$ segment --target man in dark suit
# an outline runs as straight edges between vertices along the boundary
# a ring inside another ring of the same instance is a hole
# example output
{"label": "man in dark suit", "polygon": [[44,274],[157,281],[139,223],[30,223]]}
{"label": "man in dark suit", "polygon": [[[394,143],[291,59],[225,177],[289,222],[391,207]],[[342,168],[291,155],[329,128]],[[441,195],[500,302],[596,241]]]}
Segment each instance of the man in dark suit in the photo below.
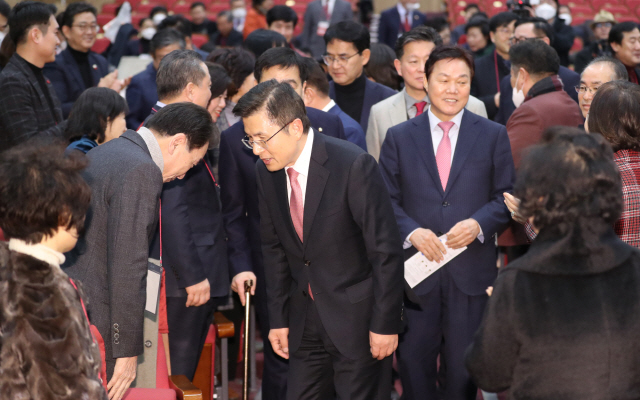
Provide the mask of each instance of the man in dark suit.
{"label": "man in dark suit", "polygon": [[507,133],[504,127],[464,110],[470,91],[470,83],[473,76],[473,61],[470,54],[458,47],[442,46],[433,50],[425,66],[425,78],[431,103],[427,112],[389,129],[381,149],[380,162],[382,174],[390,193],[395,214],[405,248],[414,247],[430,260],[440,261],[449,249],[468,248],[413,288],[422,304],[408,304],[405,310],[407,317],[407,330],[402,335],[397,353],[404,398],[408,400],[437,398],[436,381],[438,377],[437,358],[441,357],[440,365],[447,367],[439,372],[444,378],[444,398],[448,400],[475,399],[477,390],[464,366],[464,352],[480,322],[487,299],[485,291],[495,278],[497,251],[493,237],[507,227],[510,217],[502,198],[504,192],[512,191],[514,168]]}
{"label": "man in dark suit", "polygon": [[[243,122],[241,121],[223,132],[221,137],[219,171],[224,218],[227,231],[230,267],[234,276],[239,277],[232,282],[232,288],[240,294],[240,299],[244,302],[244,277],[241,273],[250,272],[254,274],[256,300],[254,303],[264,342],[264,368],[262,384],[262,395],[264,400],[280,400],[286,398],[288,362],[275,354],[268,339],[269,325],[265,281],[265,275],[260,245],[258,199],[255,166],[258,159],[242,142],[246,135]],[[273,48],[264,53],[256,64],[256,76],[263,81],[277,72],[283,72],[277,78],[290,84],[300,96],[307,73],[303,59],[292,50],[285,48]],[[311,108],[307,108],[308,117],[314,129],[321,133],[345,140],[344,130],[339,117]]]}
{"label": "man in dark suit", "polygon": [[312,131],[302,99],[287,85],[273,80],[258,84],[242,98],[233,110],[242,116],[247,134],[246,142],[261,159],[256,166],[258,187],[262,249],[265,264],[270,326],[269,339],[276,353],[290,362],[287,399],[329,399],[335,392],[338,398],[361,399],[387,399],[391,388],[391,355],[397,346],[397,335],[402,329],[403,268],[400,241],[390,202],[375,159],[353,144],[331,138]]}
{"label": "man in dark suit", "polygon": [[149,114],[152,108],[158,100],[156,77],[158,68],[160,63],[165,56],[175,50],[185,49],[185,42],[184,37],[181,33],[174,29],[163,29],[155,34],[150,43],[150,54],[154,60],[148,65],[145,70],[132,77],[131,82],[126,91],[126,98],[130,113],[126,116],[127,128],[136,130]]}
{"label": "man in dark suit", "polygon": [[640,28],[636,22],[630,21],[617,24],[611,28],[608,41],[613,53],[614,57],[624,64],[627,70],[629,77],[629,81],[636,84],[640,84]]}
{"label": "man in dark suit", "polygon": [[81,2],[70,4],[65,11],[63,17],[63,24],[61,28],[69,46],[56,57],[55,62],[50,63],[45,66],[44,73],[51,81],[62,104],[63,117],[67,118],[74,103],[85,89],[96,86],[110,88],[118,92],[127,86],[129,80],[117,80],[117,70],[109,74],[107,60],[102,56],[91,51],[91,48],[95,42],[98,28],[96,17],[97,11],[92,5]]}
{"label": "man in dark suit", "polygon": [[329,73],[333,79],[330,85],[330,96],[346,114],[360,123],[362,128],[366,133],[371,106],[393,95],[395,91],[385,86],[367,79],[364,73],[364,66],[368,63],[370,56],[370,36],[367,28],[360,24],[352,21],[345,21],[331,26],[324,35],[324,39],[327,46],[327,54],[322,57],[328,66]]}
{"label": "man in dark suit", "polygon": [[383,11],[380,16],[378,31],[378,42],[383,43],[394,49],[398,38],[401,34],[409,31],[414,27],[422,25],[426,22],[426,16],[418,10],[420,3],[412,0],[399,0],[396,6]]}
{"label": "man in dark suit", "polygon": [[214,50],[218,47],[241,47],[243,40],[242,33],[237,31],[233,27],[233,17],[230,11],[226,10],[219,13],[217,17],[218,30],[210,36],[209,42],[202,46],[202,50],[210,52]]}
{"label": "man in dark suit", "polygon": [[143,324],[147,294],[145,279],[147,278],[149,246],[159,215],[158,203],[163,183],[183,178],[187,172],[203,158],[213,131],[213,122],[207,110],[194,104],[184,102],[167,106],[151,118],[147,126],[136,132],[130,129],[120,137],[94,149],[88,153],[90,163],[83,175],[91,187],[93,196],[86,222],[86,231],[73,251],[68,254],[65,271],[72,277],[83,282],[85,291],[91,300],[88,311],[92,322],[98,329],[105,343],[109,397],[119,400],[136,376],[137,356],[143,353]]}
{"label": "man in dark suit", "polygon": [[66,124],[63,119],[60,103],[51,84],[43,75],[42,69],[46,63],[55,60],[56,46],[60,44],[57,36],[58,24],[55,18],[55,7],[38,2],[26,2],[15,5],[9,18],[10,38],[16,45],[16,50],[0,75],[0,152],[1,152],[38,135],[62,136]]}
{"label": "man in dark suit", "polygon": [[[549,23],[541,18],[525,18],[517,21],[512,42],[515,43],[530,39],[535,39],[540,40],[549,45],[554,41],[554,34],[553,29]],[[499,109],[494,119],[498,123],[505,125],[516,108],[512,98],[513,92],[511,84],[511,75],[504,76],[500,84]],[[578,74],[566,67],[560,66],[558,74],[563,86],[563,90],[578,104],[578,95],[575,89],[579,84],[580,78]]]}
{"label": "man in dark suit", "polygon": [[326,46],[323,36],[328,27],[342,21],[352,21],[353,15],[350,2],[343,0],[314,0],[307,5],[304,16],[303,31],[301,35],[301,48],[310,51],[313,58],[318,59],[324,54]]}
{"label": "man in dark suit", "polygon": [[475,72],[471,87],[471,95],[478,97],[485,105],[489,119],[493,119],[498,111],[499,102],[500,82],[503,77],[509,74],[509,50],[511,43],[511,39],[518,16],[511,12],[503,12],[492,17],[489,22],[490,33],[490,37],[495,46],[494,51],[489,55],[475,59]]}

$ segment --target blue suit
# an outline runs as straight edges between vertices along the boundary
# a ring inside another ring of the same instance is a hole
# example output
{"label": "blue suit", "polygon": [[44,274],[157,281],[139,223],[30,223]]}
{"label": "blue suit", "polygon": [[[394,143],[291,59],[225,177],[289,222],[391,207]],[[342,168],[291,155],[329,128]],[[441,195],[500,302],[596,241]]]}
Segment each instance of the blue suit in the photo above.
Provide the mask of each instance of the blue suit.
{"label": "blue suit", "polygon": [[[54,62],[45,64],[43,71],[44,75],[50,80],[61,103],[62,107],[63,117],[68,118],[71,109],[74,103],[77,99],[87,88],[80,73],[79,68],[69,49],[64,49],[56,58]],[[90,50],[88,58],[92,74],[93,86],[97,86],[101,78],[105,76],[109,73],[107,60],[102,56]]]}
{"label": "blue suit", "polygon": [[[400,20],[400,15],[396,5],[382,12],[380,16],[378,32],[378,42],[383,43],[395,50],[395,45],[399,35],[405,32],[403,21]],[[413,28],[424,24],[427,20],[426,16],[418,11],[412,11],[411,28]]]}
{"label": "blue suit", "polygon": [[367,149],[366,147],[365,134],[363,130],[360,125],[356,121],[341,110],[339,106],[336,103],[332,108],[327,111],[330,114],[337,115],[342,122],[344,129],[345,135],[347,140],[357,145],[366,151]]}
{"label": "blue suit", "polygon": [[[507,123],[511,115],[515,110],[516,108],[512,100],[513,91],[510,81],[511,76],[510,74],[501,79],[500,85],[500,106],[494,120],[499,123],[506,126]],[[560,66],[559,72],[558,74],[563,83],[565,92],[578,104],[578,96],[575,88],[580,82],[580,75],[566,67]]]}
{"label": "blue suit", "polygon": [[446,366],[445,399],[475,399],[476,390],[464,366],[464,352],[480,322],[487,297],[484,290],[493,283],[497,273],[496,265],[497,251],[493,236],[502,232],[510,221],[509,211],[503,202],[503,192],[511,192],[515,174],[509,139],[505,127],[464,110],[446,190],[441,186],[427,111],[417,117],[389,129],[381,149],[380,160],[381,171],[390,193],[395,214],[403,240],[417,228],[428,228],[438,236],[445,234],[458,222],[472,217],[478,222],[485,238],[482,243],[476,238],[466,250],[415,287],[414,291],[421,299],[421,305],[407,305],[407,331],[401,336],[398,353],[405,400],[436,398],[436,359],[441,352]]}
{"label": "blue suit", "polygon": [[156,80],[157,72],[152,62],[146,68],[146,69],[133,77],[126,91],[126,98],[129,108],[129,114],[126,115],[127,128],[137,130],[141,124],[149,115],[153,106],[158,100],[157,87]]}
{"label": "blue suit", "polygon": [[[368,122],[371,109],[373,105],[397,93],[395,90],[375,82],[366,79],[363,104],[359,123],[363,131],[366,132],[368,126]],[[330,96],[334,101],[336,100],[335,85],[335,81],[330,81]]]}
{"label": "blue suit", "polygon": [[[265,365],[264,366],[262,394],[264,400],[280,400],[286,398],[288,363],[274,353],[268,340],[269,324],[266,296],[265,279],[260,236],[260,224],[256,175],[256,163],[259,158],[241,142],[245,135],[243,122],[240,121],[223,132],[221,136],[219,166],[220,183],[224,218],[228,238],[227,242],[230,266],[233,275],[246,271],[253,271],[257,278],[255,306],[258,319],[260,324],[264,342]],[[327,135],[346,139],[341,121],[338,117],[312,108],[307,108],[307,114],[314,129]]]}

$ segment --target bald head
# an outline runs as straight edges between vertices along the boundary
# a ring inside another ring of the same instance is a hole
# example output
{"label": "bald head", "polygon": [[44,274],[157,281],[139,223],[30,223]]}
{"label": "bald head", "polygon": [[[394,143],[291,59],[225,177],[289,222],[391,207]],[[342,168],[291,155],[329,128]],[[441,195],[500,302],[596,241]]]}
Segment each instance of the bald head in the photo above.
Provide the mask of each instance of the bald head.
{"label": "bald head", "polygon": [[578,93],[579,103],[583,115],[586,119],[592,101],[598,88],[604,83],[616,80],[628,80],[628,75],[625,67],[618,60],[606,57],[600,57],[592,61],[581,74],[580,89]]}

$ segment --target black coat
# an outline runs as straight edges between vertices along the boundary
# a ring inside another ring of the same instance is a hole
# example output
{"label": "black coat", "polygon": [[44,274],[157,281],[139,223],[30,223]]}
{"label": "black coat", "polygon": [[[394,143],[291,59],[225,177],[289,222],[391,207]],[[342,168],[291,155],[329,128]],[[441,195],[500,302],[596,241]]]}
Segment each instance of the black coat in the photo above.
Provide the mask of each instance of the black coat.
{"label": "black coat", "polygon": [[533,243],[528,253],[500,271],[482,323],[466,356],[467,367],[479,388],[496,393],[510,388],[511,399],[639,399],[640,393],[640,252],[620,240],[610,226],[605,226],[602,222],[586,221],[581,224],[584,238],[577,234],[562,236],[544,229]]}
{"label": "black coat", "polygon": [[[498,111],[498,107],[495,104],[494,98],[496,93],[500,92],[500,81],[505,76],[510,75],[510,69],[502,58],[495,50],[486,56],[475,59],[475,71],[471,86],[471,94],[481,100],[485,105],[487,113],[489,119],[493,120]],[[496,70],[498,75],[496,77]]]}

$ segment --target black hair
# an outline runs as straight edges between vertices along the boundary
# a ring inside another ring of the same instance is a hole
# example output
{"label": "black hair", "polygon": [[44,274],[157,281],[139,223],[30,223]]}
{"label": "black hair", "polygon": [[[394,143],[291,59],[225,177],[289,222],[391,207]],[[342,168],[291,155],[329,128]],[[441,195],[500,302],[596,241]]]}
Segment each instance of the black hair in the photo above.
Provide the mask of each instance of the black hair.
{"label": "black hair", "polygon": [[252,53],[244,49],[238,48],[221,48],[215,50],[207,56],[207,61],[217,63],[223,66],[231,78],[232,82],[228,89],[228,97],[231,98],[236,94],[248,76],[254,73],[255,58]]}
{"label": "black hair", "polygon": [[397,40],[395,46],[396,59],[401,59],[404,53],[404,48],[408,43],[424,41],[433,43],[436,47],[442,45],[443,43],[442,39],[438,32],[435,28],[427,26],[420,26],[412,29],[408,32],[402,34]]}
{"label": "black hair", "polygon": [[11,7],[8,3],[3,0],[0,0],[0,15],[2,15],[6,18],[8,19],[9,15],[10,15]]}
{"label": "black hair", "polygon": [[204,3],[200,1],[196,1],[191,4],[189,9],[190,11],[197,7],[201,6],[202,7],[206,10],[206,7]]}
{"label": "black hair", "polygon": [[177,50],[170,53],[163,58],[159,65],[156,77],[158,97],[160,100],[173,98],[179,95],[189,83],[200,84],[206,76],[206,72],[203,69],[203,63],[202,59],[198,53],[192,50]]}
{"label": "black hair", "polygon": [[265,1],[266,0],[252,0],[252,6],[253,8],[257,8],[261,6]]}
{"label": "black hair", "polygon": [[168,11],[166,7],[164,6],[156,6],[152,8],[149,15],[149,18],[153,19],[154,15],[158,13],[163,13],[166,15],[168,15]]}
{"label": "black hair", "polygon": [[523,68],[532,76],[554,75],[558,73],[560,65],[560,59],[555,49],[543,42],[538,40],[527,40],[518,43],[512,46],[509,51],[509,57],[512,68],[518,69]]}
{"label": "black hair", "polygon": [[555,36],[553,27],[545,20],[543,18],[535,17],[525,17],[517,20],[515,26],[516,28],[521,25],[529,23],[533,23],[535,32],[538,36],[542,35],[550,39],[549,40],[551,45],[553,45]]}
{"label": "black hair", "polygon": [[465,13],[469,11],[470,9],[475,8],[480,12],[480,8],[478,4],[476,3],[469,3],[465,6],[464,11]]}
{"label": "black hair", "polygon": [[277,32],[265,29],[258,29],[251,32],[243,42],[243,47],[254,54],[256,58],[260,57],[263,53],[272,48],[277,47],[283,47],[287,45],[285,37]]}
{"label": "black hair", "polygon": [[603,63],[608,63],[613,71],[613,75],[611,80],[623,80],[628,81],[629,77],[627,70],[623,63],[616,59],[612,57],[606,56],[601,56],[592,60],[585,68],[585,69],[593,65]]}
{"label": "black hair", "polygon": [[307,79],[307,87],[312,87],[325,96],[328,97],[330,92],[330,85],[326,74],[320,65],[317,61],[309,57],[303,57],[303,60],[309,72]]}
{"label": "black hair", "polygon": [[229,22],[232,22],[233,18],[232,14],[230,10],[222,10],[224,11],[220,11],[217,15],[217,19],[218,19],[222,17],[227,18],[225,19]]}
{"label": "black hair", "polygon": [[496,32],[498,28],[507,26],[513,22],[518,20],[518,16],[513,12],[505,11],[507,12],[502,12],[495,15],[489,20],[489,28],[490,32]]}
{"label": "black hair", "polygon": [[283,127],[296,119],[300,119],[303,124],[303,133],[309,132],[310,122],[306,113],[306,108],[303,100],[288,83],[281,83],[274,80],[270,80],[259,84],[247,92],[238,102],[233,110],[234,114],[243,118],[246,118],[258,112],[264,108],[270,121]]}
{"label": "black hair", "polygon": [[365,50],[370,48],[370,35],[368,29],[363,25],[353,21],[342,21],[330,26],[325,33],[324,38],[325,44],[328,45],[334,39],[340,40],[346,42],[353,43],[359,53],[361,53]]}
{"label": "black hair", "polygon": [[90,202],[91,190],[79,173],[88,165],[86,157],[78,152],[68,157],[64,156],[65,143],[49,138],[39,138],[27,141],[0,154],[0,224],[6,237],[23,240],[29,244],[38,244],[47,236],[53,235],[61,226],[67,229],[76,228],[80,234],[83,229],[85,217]]}
{"label": "black hair", "polygon": [[208,145],[209,141],[215,134],[215,125],[209,112],[204,108],[196,104],[188,102],[180,102],[167,105],[161,108],[157,113],[152,116],[146,124],[147,128],[158,133],[163,136],[173,136],[179,133],[184,133],[187,137],[188,150],[198,149]]}
{"label": "black hair", "polygon": [[112,89],[99,87],[93,87],[85,90],[74,103],[71,109],[65,130],[65,137],[72,141],[85,135],[98,143],[104,143],[107,124],[122,114],[127,114],[129,110],[125,99]]}
{"label": "black hair", "polygon": [[209,71],[212,83],[211,86],[211,99],[222,95],[232,82],[232,80],[223,66],[219,64],[208,61],[205,63]]}
{"label": "black hair", "polygon": [[296,13],[292,8],[285,5],[275,5],[266,13],[267,25],[270,27],[272,23],[276,21],[293,22],[293,26],[295,27],[298,21],[298,17]]}
{"label": "black hair", "polygon": [[264,52],[256,61],[254,71],[254,75],[257,82],[260,82],[262,75],[264,71],[273,67],[277,67],[283,69],[294,67],[298,69],[301,84],[307,80],[308,76],[308,72],[306,64],[303,61],[303,57],[296,53],[293,49],[286,47],[275,47]]}
{"label": "black hair", "polygon": [[424,24],[424,26],[433,28],[438,33],[450,27],[449,23],[445,17],[440,16],[436,16],[427,20]]}
{"label": "black hair", "polygon": [[187,18],[182,15],[171,15],[162,20],[162,22],[158,25],[157,29],[160,30],[166,28],[173,28],[183,33],[185,37],[191,38],[192,34],[192,29],[191,22]]}
{"label": "black hair", "polygon": [[601,85],[593,98],[589,112],[588,124],[589,132],[602,134],[612,147],[614,151],[629,149],[630,150],[640,151],[640,86],[625,80],[614,80]]}
{"label": "black hair", "polygon": [[373,43],[371,47],[371,55],[368,62],[364,67],[365,75],[376,82],[396,90],[400,90],[400,86],[401,80],[394,65],[394,60],[396,56],[395,52],[387,45],[383,43]]}
{"label": "black hair", "polygon": [[623,22],[615,24],[611,29],[609,33],[609,38],[608,40],[609,44],[614,43],[621,45],[624,37],[624,33],[630,32],[634,30],[639,28],[638,23],[631,21],[626,21],[628,22]]}
{"label": "black hair", "polygon": [[35,24],[46,35],[48,29],[50,24],[50,17],[56,15],[56,6],[36,1],[24,1],[15,5],[11,11],[8,19],[9,29],[9,36],[16,45],[20,44],[25,41],[29,31]]}
{"label": "black hair", "polygon": [[78,2],[69,4],[64,12],[61,26],[63,25],[71,28],[73,24],[76,15],[88,12],[92,13],[95,16],[97,16],[97,12],[96,8],[92,5],[84,2]]}
{"label": "black hair", "polygon": [[526,218],[533,217],[533,225],[540,230],[548,229],[565,234],[576,228],[584,228],[577,222],[587,220],[600,220],[610,226],[619,218],[623,206],[621,178],[613,158],[611,147],[600,134],[586,134],[578,128],[557,126],[544,131],[541,143],[529,148],[520,165],[514,189],[514,195],[520,199],[519,214]]}
{"label": "black hair", "polygon": [[[147,17],[145,17],[141,19],[140,20],[138,24],[138,28],[141,28],[145,21],[146,22],[147,20],[151,20],[151,18]],[[117,13],[116,14],[117,16]]]}
{"label": "black hair", "polygon": [[474,75],[474,61],[472,55],[467,51],[459,47],[451,45],[443,45],[437,47],[433,50],[425,64],[425,72],[427,79],[429,79],[435,65],[438,61],[450,59],[461,59],[466,63],[470,70],[470,74],[469,79],[472,80]]}
{"label": "black hair", "polygon": [[186,46],[185,38],[182,33],[172,28],[167,28],[157,31],[151,40],[149,46],[149,50],[150,54],[154,55],[157,50],[174,44],[178,44],[180,48],[184,50]]}
{"label": "black hair", "polygon": [[486,39],[489,44],[490,42],[490,34],[489,21],[485,18],[476,14],[469,20],[465,26],[465,33],[468,33],[469,29],[474,28],[479,28],[482,34]]}

